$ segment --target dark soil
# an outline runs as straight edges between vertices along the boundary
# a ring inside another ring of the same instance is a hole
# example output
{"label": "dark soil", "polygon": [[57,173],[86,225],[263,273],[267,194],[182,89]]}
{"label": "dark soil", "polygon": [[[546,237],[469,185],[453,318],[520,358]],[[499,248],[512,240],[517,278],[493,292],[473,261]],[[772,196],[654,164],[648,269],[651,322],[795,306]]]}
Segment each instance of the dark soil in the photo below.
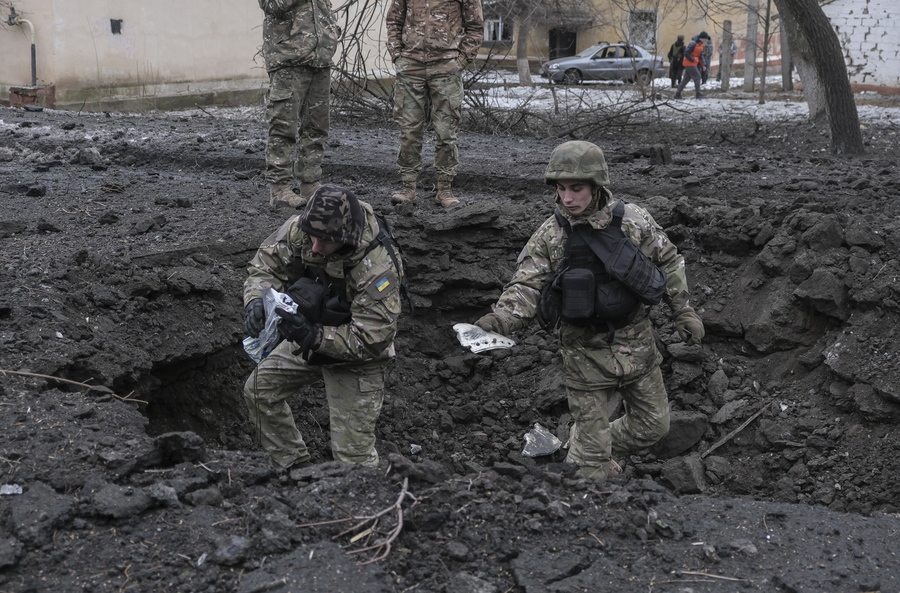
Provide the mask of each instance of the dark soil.
{"label": "dark soil", "polygon": [[653,312],[673,411],[673,431],[659,446],[625,461],[625,474],[602,485],[579,479],[560,453],[533,458],[521,455],[525,434],[538,422],[565,440],[569,423],[555,338],[535,327],[519,334],[514,349],[477,355],[460,348],[451,327],[482,315],[510,276],[519,250],[553,206],[541,173],[556,139],[463,133],[457,190],[465,206],[446,213],[431,201],[433,177],[422,181],[418,203],[393,209],[395,130],[335,121],[325,163],[327,180],[349,186],[390,218],[403,246],[417,313],[404,316],[378,435],[383,464],[377,470],[337,465],[329,459],[327,412],[320,387],[298,393],[291,405],[317,464],[288,476],[278,475],[254,443],[239,392],[253,364],[243,351],[241,287],[255,247],[290,213],[270,213],[263,179],[264,126],[258,110],[156,114],[140,116],[0,109],[0,370],[0,539],[0,591],[478,592],[673,591],[899,591],[900,565],[892,548],[900,529],[898,422],[900,415],[900,223],[897,121],[866,125],[867,155],[858,158],[830,157],[824,132],[805,122],[706,119],[685,124],[654,122],[613,128],[594,138],[609,158],[614,195],[647,206],[684,253],[695,306],[702,310],[708,333],[701,348],[680,345],[664,306]]}

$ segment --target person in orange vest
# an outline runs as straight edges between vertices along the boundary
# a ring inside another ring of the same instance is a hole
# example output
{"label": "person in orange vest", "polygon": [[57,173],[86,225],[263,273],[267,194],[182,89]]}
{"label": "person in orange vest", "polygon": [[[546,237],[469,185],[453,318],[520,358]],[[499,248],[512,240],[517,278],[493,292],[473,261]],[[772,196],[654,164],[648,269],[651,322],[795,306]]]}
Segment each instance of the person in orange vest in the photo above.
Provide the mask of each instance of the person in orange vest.
{"label": "person in orange vest", "polygon": [[682,99],[682,91],[687,84],[689,78],[694,82],[696,95],[697,99],[706,98],[701,92],[702,77],[701,73],[708,67],[703,61],[702,56],[704,45],[710,43],[710,38],[706,31],[702,31],[701,33],[693,37],[691,43],[685,48],[683,61],[684,69],[684,73],[674,96],[675,99]]}

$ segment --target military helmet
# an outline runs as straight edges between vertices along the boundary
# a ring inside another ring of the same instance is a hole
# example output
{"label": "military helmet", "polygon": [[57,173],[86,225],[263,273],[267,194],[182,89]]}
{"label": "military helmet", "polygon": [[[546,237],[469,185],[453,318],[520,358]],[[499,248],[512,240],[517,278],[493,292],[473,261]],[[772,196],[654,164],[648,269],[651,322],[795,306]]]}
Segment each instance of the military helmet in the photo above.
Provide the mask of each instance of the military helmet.
{"label": "military helmet", "polygon": [[560,180],[587,180],[598,186],[604,186],[610,183],[608,169],[602,150],[593,143],[585,141],[568,141],[555,148],[548,163],[545,174],[545,181],[551,185]]}

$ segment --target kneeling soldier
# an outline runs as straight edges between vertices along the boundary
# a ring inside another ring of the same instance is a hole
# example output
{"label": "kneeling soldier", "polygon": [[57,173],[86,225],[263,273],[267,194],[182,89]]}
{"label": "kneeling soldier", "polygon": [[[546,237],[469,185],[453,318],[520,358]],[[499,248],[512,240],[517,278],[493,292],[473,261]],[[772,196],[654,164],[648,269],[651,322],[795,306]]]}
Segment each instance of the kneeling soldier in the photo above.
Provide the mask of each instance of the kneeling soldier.
{"label": "kneeling soldier", "polygon": [[310,455],[286,400],[302,387],[324,380],[330,419],[332,457],[337,461],[373,466],[378,464],[374,430],[382,407],[385,372],[394,355],[394,340],[401,308],[400,279],[403,273],[399,255],[377,239],[380,227],[372,208],[344,187],[323,185],[314,193],[302,214],[290,218],[260,246],[248,269],[249,277],[244,284],[245,324],[248,334],[256,338],[266,325],[262,294],[267,287],[289,294],[299,307],[296,315],[276,310],[282,318],[278,326],[284,340],[260,363],[245,383],[244,397],[261,444],[282,470],[310,463]]}
{"label": "kneeling soldier", "polygon": [[[702,321],[690,306],[683,258],[646,209],[613,199],[604,154],[594,143],[573,140],[554,149],[545,173],[546,182],[557,187],[556,210],[531,237],[519,257],[516,272],[490,313],[475,322],[481,328],[507,335],[538,317],[545,328],[558,328],[569,408],[573,418],[567,461],[579,466],[581,474],[600,481],[620,470],[612,456],[622,457],[653,445],[669,432],[669,407],[660,366],[662,358],[655,345],[648,307],[664,299],[672,310],[677,331],[687,344],[698,344],[705,334]],[[610,424],[606,402],[618,390],[625,402],[625,415]]]}

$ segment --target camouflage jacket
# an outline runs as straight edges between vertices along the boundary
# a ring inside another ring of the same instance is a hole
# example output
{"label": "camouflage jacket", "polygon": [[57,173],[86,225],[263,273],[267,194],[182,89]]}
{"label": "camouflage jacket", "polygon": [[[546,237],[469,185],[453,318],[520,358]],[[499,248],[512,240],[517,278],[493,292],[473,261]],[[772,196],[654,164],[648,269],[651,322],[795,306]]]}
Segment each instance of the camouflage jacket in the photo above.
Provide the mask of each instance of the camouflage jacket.
{"label": "camouflage jacket", "polygon": [[[559,268],[565,256],[567,235],[554,216],[550,216],[530,238],[517,259],[517,269],[494,308],[494,312],[503,316],[511,323],[512,329],[520,329],[536,316],[541,290],[546,279]],[[637,244],[642,252],[667,274],[667,293],[664,298],[673,312],[688,305],[689,293],[684,267],[684,260],[663,230],[645,209],[633,204],[626,204],[621,227],[623,232]],[[610,224],[615,200],[610,198],[606,205],[590,216],[573,217],[561,207],[557,209],[572,225],[589,224],[595,229],[604,229]],[[632,325],[637,325],[647,317],[648,307],[643,306]],[[628,334],[629,328],[624,328],[624,333]]]}
{"label": "camouflage jacket", "polygon": [[392,60],[403,57],[422,62],[461,58],[465,59],[462,65],[474,62],[484,37],[481,0],[392,0],[386,16],[387,36],[387,48]]}
{"label": "camouflage jacket", "polygon": [[332,58],[335,52],[340,35],[340,30],[329,0],[257,0],[265,15],[263,30],[263,43],[262,52],[268,73],[286,67],[307,66],[318,68],[326,68],[332,66]]}
{"label": "camouflage jacket", "polygon": [[312,253],[310,236],[300,230],[299,215],[291,217],[278,230],[265,240],[251,261],[248,270],[249,276],[244,285],[243,296],[245,305],[254,299],[262,296],[263,289],[270,287],[282,292],[287,288],[289,271],[294,267],[296,257],[309,265],[324,268],[330,277],[345,280],[347,300],[351,303],[351,322],[336,327],[324,326],[323,340],[316,352],[343,361],[352,363],[369,362],[394,358],[394,340],[401,308],[399,278],[403,271],[395,268],[386,249],[379,245],[366,254],[369,245],[375,238],[379,228],[370,205],[360,202],[366,216],[366,224],[359,247],[348,254],[342,251],[326,257]]}

